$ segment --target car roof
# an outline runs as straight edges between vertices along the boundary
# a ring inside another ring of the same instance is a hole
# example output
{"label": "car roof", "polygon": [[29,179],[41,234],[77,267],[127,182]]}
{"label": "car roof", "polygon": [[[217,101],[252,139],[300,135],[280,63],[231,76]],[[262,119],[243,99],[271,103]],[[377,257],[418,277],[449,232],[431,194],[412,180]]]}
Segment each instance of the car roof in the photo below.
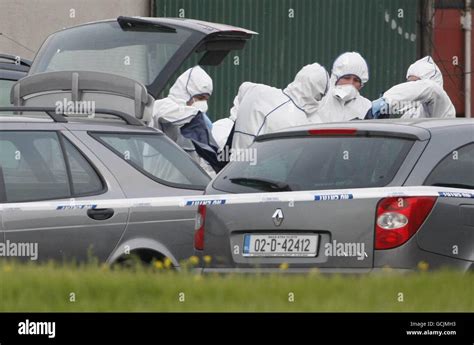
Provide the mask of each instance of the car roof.
{"label": "car roof", "polygon": [[154,128],[143,126],[130,125],[119,120],[81,120],[71,120],[63,124],[64,127],[72,131],[104,131],[111,132],[134,132],[157,133],[162,134],[162,132]]}
{"label": "car roof", "polygon": [[0,62],[0,80],[18,81],[18,80],[23,78],[27,75],[27,71],[18,70],[7,68],[3,68],[2,64]]}
{"label": "car roof", "polygon": [[16,72],[20,72],[26,75],[29,69],[30,68],[25,66],[19,65],[17,65],[13,63],[8,62],[4,62],[0,61],[0,70],[3,70]]}
{"label": "car roof", "polygon": [[373,120],[366,120],[372,122],[380,122],[396,124],[405,125],[415,126],[428,129],[441,127],[445,127],[463,125],[474,125],[474,119],[468,118],[419,118],[417,119],[395,119]]}
{"label": "car roof", "polygon": [[9,54],[4,54],[0,53],[0,70],[15,71],[27,73],[30,67],[32,62],[29,60]]}
{"label": "car roof", "polygon": [[356,120],[341,122],[334,122],[318,124],[310,124],[288,128],[278,131],[281,132],[288,132],[302,130],[307,130],[315,128],[338,127],[347,127],[354,126],[359,127],[360,125],[375,124],[382,126],[391,126],[395,125],[406,126],[414,126],[427,129],[441,127],[443,127],[474,124],[474,119],[470,118],[420,118],[416,119],[390,119],[368,120],[362,120],[360,121]]}
{"label": "car roof", "polygon": [[[110,132],[131,132],[148,133],[163,134],[160,130],[142,125],[144,126],[131,125],[121,121],[122,120],[110,119],[106,120],[98,119],[68,119],[68,122],[60,123],[61,126],[71,131],[87,131]],[[0,116],[0,123],[19,124],[18,129],[27,130],[28,127],[31,130],[40,129],[46,129],[49,127],[53,128],[52,124],[58,124],[50,118],[45,117],[45,118],[26,116]],[[27,127],[22,126],[26,123],[31,124],[31,126]]]}
{"label": "car roof", "polygon": [[17,123],[33,122],[48,123],[54,123],[53,119],[47,118],[40,118],[24,116],[18,117],[20,116],[0,116],[0,122]]}
{"label": "car roof", "polygon": [[45,128],[53,123],[60,124],[64,127],[71,130],[89,130],[112,131],[129,131],[148,132],[163,133],[156,129],[146,126],[143,122],[132,116],[122,112],[101,108],[97,109],[93,118],[86,114],[80,115],[72,115],[65,113],[57,113],[53,107],[19,107],[0,107],[0,113],[9,112],[4,115],[0,115],[0,123],[36,124],[36,127],[41,126]]}
{"label": "car roof", "polygon": [[459,127],[463,128],[474,125],[474,119],[468,118],[421,118],[419,119],[391,119],[369,120],[356,120],[341,122],[336,122],[317,124],[309,124],[282,129],[276,132],[269,134],[265,134],[257,137],[257,140],[269,139],[279,137],[298,136],[310,130],[316,129],[335,129],[354,128],[358,130],[371,131],[399,134],[407,134],[415,137],[420,140],[425,140],[429,138],[431,133],[439,129],[445,130],[449,128],[457,130]]}

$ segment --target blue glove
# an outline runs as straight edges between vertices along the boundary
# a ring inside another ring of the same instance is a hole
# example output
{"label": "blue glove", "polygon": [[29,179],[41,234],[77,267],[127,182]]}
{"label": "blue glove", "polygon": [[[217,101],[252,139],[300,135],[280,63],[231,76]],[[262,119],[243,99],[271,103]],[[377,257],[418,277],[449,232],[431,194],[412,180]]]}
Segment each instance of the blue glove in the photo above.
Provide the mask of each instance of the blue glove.
{"label": "blue glove", "polygon": [[388,105],[383,97],[382,97],[378,99],[373,101],[372,104],[371,112],[374,119],[376,119],[382,116],[383,117],[387,117],[382,115],[388,115]]}
{"label": "blue glove", "polygon": [[211,120],[209,118],[207,114],[208,113],[202,113],[203,115],[204,120],[209,130],[212,130],[213,124]]}

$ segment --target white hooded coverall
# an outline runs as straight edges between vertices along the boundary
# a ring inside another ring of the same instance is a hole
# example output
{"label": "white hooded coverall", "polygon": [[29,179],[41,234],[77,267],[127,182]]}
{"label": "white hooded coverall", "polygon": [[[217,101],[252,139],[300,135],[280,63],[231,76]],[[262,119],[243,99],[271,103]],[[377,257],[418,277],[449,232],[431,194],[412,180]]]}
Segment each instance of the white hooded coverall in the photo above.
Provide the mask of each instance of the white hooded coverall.
{"label": "white hooded coverall", "polygon": [[331,79],[329,92],[323,99],[317,112],[309,116],[310,122],[315,123],[338,122],[351,120],[355,118],[363,119],[370,108],[372,104],[370,100],[360,95],[359,91],[352,85],[336,85],[337,81],[344,76],[349,75],[356,75],[361,81],[362,85],[366,83],[369,79],[368,67],[364,58],[358,52],[348,52],[341,55],[334,61],[331,73]]}
{"label": "white hooded coverall", "polygon": [[238,106],[232,149],[246,149],[252,144],[256,136],[277,131],[284,128],[308,124],[307,114],[311,114],[317,110],[320,101],[327,92],[329,83],[329,75],[323,67],[316,63],[303,67],[297,74],[294,80],[283,90],[261,84],[247,83],[242,91],[246,91]]}
{"label": "white hooded coverall", "polygon": [[222,150],[227,141],[231,131],[236,121],[238,112],[239,106],[243,98],[247,93],[249,91],[259,84],[248,82],[243,82],[240,87],[237,94],[233,102],[233,106],[230,110],[230,116],[227,118],[221,119],[213,123],[212,132],[214,138],[218,145],[220,150]]}
{"label": "white hooded coverall", "polygon": [[383,97],[389,108],[391,114],[402,114],[401,118],[425,118],[429,117],[446,118],[453,118],[457,115],[455,109],[449,97],[443,88],[443,80],[442,73],[429,55],[412,64],[408,69],[406,77],[413,76],[420,78],[420,80],[410,81],[396,85],[384,93]]}
{"label": "white hooded coverall", "polygon": [[212,95],[213,89],[213,83],[211,77],[198,65],[187,70],[179,77],[171,88],[168,97],[155,101],[154,105],[152,126],[159,129],[158,120],[171,123],[175,123],[183,125],[191,121],[194,116],[199,112],[198,108],[185,104],[192,98],[197,95],[205,94]]}
{"label": "white hooded coverall", "polygon": [[196,153],[195,148],[191,140],[185,138],[181,135],[180,128],[191,121],[201,111],[197,106],[197,102],[189,106],[186,103],[195,96],[205,94],[212,95],[213,89],[213,83],[211,78],[200,66],[196,66],[189,69],[180,75],[170,90],[168,97],[155,101],[153,112],[153,119],[150,123],[149,126],[163,130],[165,134],[178,144],[182,148],[205,169],[210,176],[216,175],[209,164]]}

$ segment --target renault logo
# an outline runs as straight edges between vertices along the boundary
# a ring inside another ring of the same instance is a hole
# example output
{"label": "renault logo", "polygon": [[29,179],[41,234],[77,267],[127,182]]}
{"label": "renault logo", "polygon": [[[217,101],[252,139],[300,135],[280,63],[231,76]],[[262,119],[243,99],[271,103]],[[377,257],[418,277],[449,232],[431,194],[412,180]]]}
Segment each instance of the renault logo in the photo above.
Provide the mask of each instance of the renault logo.
{"label": "renault logo", "polygon": [[283,221],[284,217],[283,213],[281,209],[276,209],[276,210],[273,215],[272,218],[275,225],[276,226],[280,226]]}

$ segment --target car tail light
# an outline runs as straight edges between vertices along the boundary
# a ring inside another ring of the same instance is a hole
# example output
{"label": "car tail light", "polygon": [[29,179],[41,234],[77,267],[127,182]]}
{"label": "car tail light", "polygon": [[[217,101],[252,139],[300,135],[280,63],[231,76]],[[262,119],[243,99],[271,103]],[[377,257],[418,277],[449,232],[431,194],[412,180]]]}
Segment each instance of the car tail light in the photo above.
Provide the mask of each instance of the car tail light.
{"label": "car tail light", "polygon": [[336,135],[334,136],[341,135],[355,135],[358,131],[354,128],[327,128],[323,129],[314,129],[308,130],[308,134],[311,135],[329,136]]}
{"label": "car tail light", "polygon": [[375,249],[388,249],[398,247],[410,239],[418,230],[430,212],[437,198],[425,196],[427,197],[396,197],[384,198],[378,203],[375,230]]}
{"label": "car tail light", "polygon": [[203,250],[204,248],[204,240],[205,224],[206,210],[206,206],[204,205],[199,205],[195,220],[195,224],[194,245],[195,249],[199,250]]}

